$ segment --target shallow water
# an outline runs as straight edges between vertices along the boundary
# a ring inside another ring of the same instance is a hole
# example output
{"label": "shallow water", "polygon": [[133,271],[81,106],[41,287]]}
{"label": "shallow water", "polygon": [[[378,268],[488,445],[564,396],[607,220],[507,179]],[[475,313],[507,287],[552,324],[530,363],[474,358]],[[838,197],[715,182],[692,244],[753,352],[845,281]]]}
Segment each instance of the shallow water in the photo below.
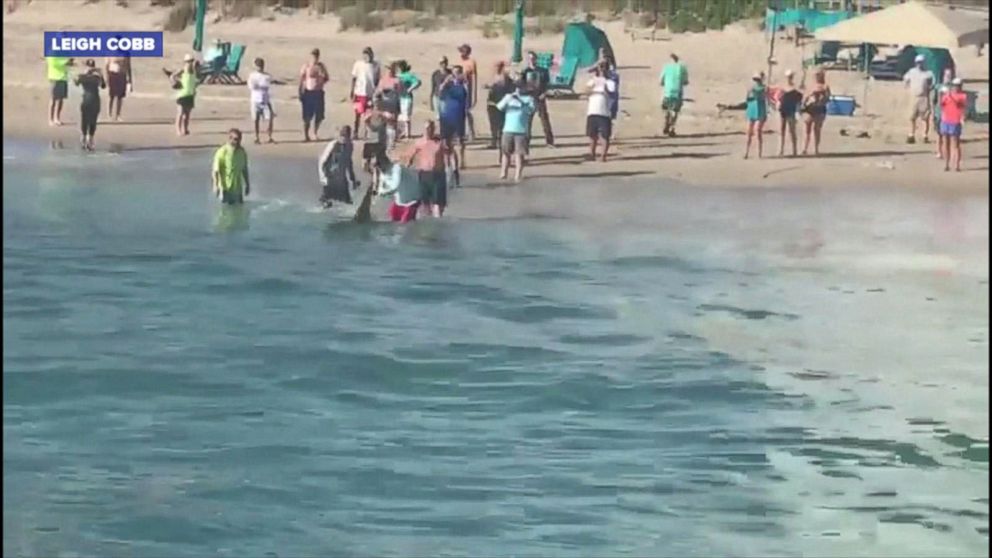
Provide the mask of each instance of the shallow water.
{"label": "shallow water", "polygon": [[4,555],[88,556],[517,555],[809,555],[988,556],[988,198],[876,190],[703,190],[648,183],[526,185],[516,189],[454,192],[451,218],[406,226],[334,224],[312,208],[311,168],[253,160],[257,198],[243,214],[219,214],[205,188],[206,154],[156,153],[86,156],[7,143],[4,164]]}

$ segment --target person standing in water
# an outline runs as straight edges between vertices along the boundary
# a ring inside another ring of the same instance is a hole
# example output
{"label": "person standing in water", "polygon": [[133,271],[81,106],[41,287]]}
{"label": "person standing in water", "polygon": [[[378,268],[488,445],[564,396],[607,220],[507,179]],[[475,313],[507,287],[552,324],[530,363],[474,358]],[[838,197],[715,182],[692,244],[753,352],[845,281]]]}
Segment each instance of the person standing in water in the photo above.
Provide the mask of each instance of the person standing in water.
{"label": "person standing in water", "polygon": [[386,112],[382,94],[377,92],[373,98],[372,107],[363,117],[364,125],[369,134],[364,143],[362,151],[363,169],[371,175],[372,187],[377,189],[379,181],[378,167],[374,163],[382,156],[386,155],[390,142],[390,120],[392,115]]}
{"label": "person standing in water", "polygon": [[176,131],[179,136],[189,135],[189,126],[191,113],[195,105],[195,97],[198,84],[198,79],[195,69],[195,59],[191,54],[185,54],[183,68],[179,71],[171,74],[173,86],[177,90],[176,95],[177,110],[176,125]]}
{"label": "person standing in water", "polygon": [[219,148],[214,154],[212,171],[213,190],[224,205],[239,205],[244,202],[244,198],[250,194],[250,188],[247,153],[242,146],[242,132],[236,128],[231,128],[228,134],[228,141]]}
{"label": "person standing in water", "polygon": [[275,114],[271,103],[270,92],[272,76],[264,71],[265,64],[263,58],[255,58],[254,63],[255,70],[249,75],[247,83],[250,93],[251,114],[254,122],[255,144],[260,144],[260,121],[264,118],[268,123],[267,131],[268,143],[274,143],[273,130]]}
{"label": "person standing in water", "polygon": [[86,70],[75,78],[74,82],[84,90],[80,107],[81,117],[81,145],[84,150],[93,151],[93,141],[101,108],[101,101],[98,89],[106,88],[106,83],[101,71],[97,69],[94,59],[88,59],[85,63]]}
{"label": "person standing in water", "polygon": [[458,49],[460,57],[459,65],[461,66],[465,79],[465,84],[468,95],[466,103],[465,116],[468,129],[468,136],[470,141],[475,141],[476,136],[472,111],[478,97],[478,70],[476,62],[471,56],[472,50],[468,44],[462,44]]}
{"label": "person standing in water", "polygon": [[313,128],[313,140],[319,140],[319,128],[325,116],[325,99],[324,86],[329,80],[329,75],[325,66],[320,60],[320,49],[314,48],[311,52],[311,60],[301,68],[298,88],[302,111],[302,116],[305,142],[311,141],[310,130],[312,122]]}
{"label": "person standing in water", "polygon": [[418,175],[416,171],[392,161],[384,155],[380,155],[375,164],[382,177],[381,187],[377,193],[381,196],[394,195],[388,211],[390,218],[393,222],[405,223],[415,220],[421,202],[422,194]]}
{"label": "person standing in water", "polygon": [[500,178],[505,180],[508,174],[510,158],[513,157],[515,169],[515,182],[521,182],[524,165],[529,147],[530,134],[528,127],[536,107],[535,100],[528,93],[528,84],[521,78],[515,85],[515,90],[503,97],[497,104],[496,108],[504,113],[504,122],[501,137],[501,171]]}
{"label": "person standing in water", "polygon": [[105,66],[108,89],[108,117],[112,117],[116,121],[120,121],[123,101],[127,94],[133,91],[133,74],[130,56],[121,56],[108,58]]}
{"label": "person standing in water", "polygon": [[746,95],[746,114],[747,122],[745,159],[749,158],[752,141],[757,135],[757,143],[758,159],[763,157],[763,130],[767,115],[767,91],[763,81],[763,76],[759,73],[755,73],[752,78],[752,84]]}
{"label": "person standing in water", "polygon": [[602,162],[606,161],[612,133],[612,123],[610,107],[610,96],[616,89],[616,83],[605,75],[608,70],[605,60],[592,69],[592,76],[586,84],[588,96],[586,134],[590,141],[590,160],[595,160],[598,143],[601,139],[604,145],[601,157]]}
{"label": "person standing in water", "polygon": [[352,158],[353,154],[352,132],[349,126],[343,126],[339,131],[337,138],[329,142],[322,153],[318,161],[318,173],[322,191],[319,200],[324,208],[332,207],[333,201],[337,201],[349,204],[353,203],[350,193],[351,189],[356,188],[359,184],[355,177]]}
{"label": "person standing in water", "polygon": [[776,103],[780,118],[780,144],[778,156],[784,157],[787,132],[791,140],[793,158],[797,155],[797,114],[804,95],[795,87],[793,70],[786,70],[785,74],[786,82],[781,89],[781,93]]}
{"label": "person standing in water", "polygon": [[412,138],[412,116],[414,101],[413,93],[422,86],[422,81],[412,72],[412,68],[404,59],[396,63],[399,70],[398,78],[400,83],[400,110],[398,118],[399,122],[403,125],[403,136],[407,138]]}
{"label": "person standing in water", "polygon": [[68,67],[73,66],[73,59],[68,57],[46,57],[47,73],[47,77],[51,85],[51,99],[49,105],[49,126],[62,126],[61,116],[64,101],[68,96],[68,82],[69,72]]}
{"label": "person standing in water", "polygon": [[663,90],[662,108],[665,112],[665,121],[663,134],[672,138],[676,135],[675,126],[683,104],[684,89],[689,83],[688,71],[676,53],[670,53],[671,61],[663,68],[660,79],[660,84]]}
{"label": "person standing in water", "polygon": [[446,169],[446,164],[448,157],[446,143],[436,136],[435,123],[429,119],[425,124],[423,136],[414,143],[408,156],[407,165],[411,165],[418,171],[418,178],[421,189],[423,202],[435,217],[441,217],[446,207],[447,182]]}
{"label": "person standing in water", "polygon": [[[362,58],[354,63],[351,74],[351,86],[349,97],[353,104],[354,116],[354,126],[353,130],[354,138],[357,140],[360,123],[367,110],[371,107],[371,102],[380,80],[380,68],[374,57],[374,53],[371,47],[365,47],[362,52]],[[368,133],[367,128],[363,135],[367,137]]]}

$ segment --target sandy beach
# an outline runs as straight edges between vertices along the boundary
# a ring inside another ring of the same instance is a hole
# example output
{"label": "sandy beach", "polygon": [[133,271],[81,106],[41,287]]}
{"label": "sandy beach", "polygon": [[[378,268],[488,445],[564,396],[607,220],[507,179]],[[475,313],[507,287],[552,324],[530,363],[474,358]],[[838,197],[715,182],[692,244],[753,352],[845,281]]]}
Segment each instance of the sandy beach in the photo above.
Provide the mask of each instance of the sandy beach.
{"label": "sandy beach", "polygon": [[[953,191],[988,189],[988,124],[966,124],[963,173],[945,173],[934,155],[935,144],[905,144],[904,92],[901,83],[873,82],[866,103],[863,99],[864,81],[857,73],[830,71],[827,80],[835,94],[854,95],[863,106],[856,117],[830,117],[826,124],[820,158],[776,158],[778,135],[765,131],[765,160],[742,160],[744,119],[741,112],[719,112],[715,105],[740,102],[752,72],[764,68],[768,42],[755,25],[736,24],[722,31],[668,36],[656,41],[632,40],[620,22],[598,22],[611,38],[621,74],[621,114],[615,127],[616,139],[608,163],[586,162],[585,99],[553,100],[549,106],[558,148],[546,148],[537,128],[526,178],[548,177],[607,179],[656,176],[693,185],[818,187],[880,185]],[[273,88],[277,145],[248,146],[251,158],[299,158],[311,165],[324,143],[303,144],[295,77],[311,48],[319,47],[332,76],[328,89],[328,116],[320,132],[323,139],[352,118],[347,96],[350,66],[365,45],[373,47],[381,60],[406,58],[423,80],[428,78],[441,54],[456,58],[455,46],[469,42],[486,80],[495,61],[509,58],[509,38],[486,39],[478,29],[447,30],[427,33],[386,31],[370,34],[338,31],[337,18],[299,13],[233,22],[208,23],[206,36],[248,45],[241,76],[248,77],[251,58],[262,56],[274,77],[287,83]],[[4,136],[37,139],[75,149],[78,137],[78,89],[71,88],[60,129],[46,126],[48,87],[41,52],[41,32],[73,22],[73,29],[102,29],[110,26],[125,29],[160,29],[166,10],[134,2],[126,9],[107,3],[88,4],[55,2],[36,1],[4,16]],[[176,138],[173,126],[175,103],[161,67],[177,67],[184,53],[190,51],[192,30],[166,34],[166,57],[135,59],[135,88],[125,101],[123,123],[101,121],[96,137],[98,150],[210,149],[219,144],[231,126],[249,130],[248,91],[244,86],[206,85],[199,90],[189,137]],[[677,138],[660,138],[663,119],[657,76],[672,51],[678,53],[689,68],[691,80]],[[488,132],[484,105],[473,110],[480,139],[469,147],[467,185],[497,182],[496,152],[484,149]],[[969,48],[953,53],[968,89],[980,91],[979,110],[988,112],[988,59]],[[780,40],[777,49],[773,85],[789,67],[802,76],[802,57],[811,55],[813,45],[802,49]],[[525,38],[525,49],[557,52],[562,42],[560,34]],[[414,129],[419,130],[429,111],[425,92],[415,100]],[[778,128],[777,116],[771,116],[767,128]],[[866,130],[871,138],[853,137]]]}

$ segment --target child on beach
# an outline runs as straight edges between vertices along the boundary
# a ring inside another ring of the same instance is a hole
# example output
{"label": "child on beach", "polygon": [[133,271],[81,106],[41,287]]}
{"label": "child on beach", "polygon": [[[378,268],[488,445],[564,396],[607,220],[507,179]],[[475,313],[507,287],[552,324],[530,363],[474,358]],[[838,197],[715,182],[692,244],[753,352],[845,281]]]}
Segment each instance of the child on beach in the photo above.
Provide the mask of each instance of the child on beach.
{"label": "child on beach", "polygon": [[404,59],[396,63],[399,70],[398,79],[400,83],[400,101],[398,121],[403,125],[403,136],[407,138],[412,137],[412,115],[414,99],[413,92],[421,86],[422,82],[412,71],[411,67]]}
{"label": "child on beach", "polygon": [[255,70],[248,77],[247,84],[250,91],[251,113],[254,121],[255,139],[255,144],[260,144],[260,120],[264,117],[268,122],[267,134],[269,143],[274,143],[273,134],[274,119],[275,115],[271,104],[270,93],[272,78],[264,69],[264,60],[257,57],[254,61]]}
{"label": "child on beach", "polygon": [[749,158],[753,137],[757,135],[757,145],[758,159],[763,157],[763,129],[767,116],[767,93],[762,74],[756,72],[752,78],[752,85],[747,93],[746,102],[747,134],[744,160]]}

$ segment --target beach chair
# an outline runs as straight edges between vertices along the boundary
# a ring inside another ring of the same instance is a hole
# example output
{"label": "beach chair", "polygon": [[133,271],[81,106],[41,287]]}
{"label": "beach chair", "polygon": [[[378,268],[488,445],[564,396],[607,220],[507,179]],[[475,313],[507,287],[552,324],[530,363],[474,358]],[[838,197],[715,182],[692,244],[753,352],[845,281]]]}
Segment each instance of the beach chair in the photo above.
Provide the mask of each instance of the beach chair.
{"label": "beach chair", "polygon": [[245,84],[244,80],[240,77],[239,72],[240,66],[246,50],[246,45],[233,44],[224,66],[219,72],[218,79],[224,83],[233,84]]}
{"label": "beach chair", "polygon": [[869,75],[876,80],[884,80],[897,81],[902,80],[906,72],[914,66],[914,60],[918,50],[912,46],[907,46],[900,51],[895,57],[888,57],[885,61],[872,63],[869,70]]}
{"label": "beach chair", "polygon": [[803,67],[807,67],[818,66],[826,64],[836,64],[838,61],[838,55],[841,47],[840,42],[834,41],[822,41],[817,51],[812,58],[803,61]]}
{"label": "beach chair", "polygon": [[549,92],[564,92],[573,90],[575,80],[578,68],[578,59],[573,57],[563,57],[560,62],[558,73],[552,76],[549,86]]}

